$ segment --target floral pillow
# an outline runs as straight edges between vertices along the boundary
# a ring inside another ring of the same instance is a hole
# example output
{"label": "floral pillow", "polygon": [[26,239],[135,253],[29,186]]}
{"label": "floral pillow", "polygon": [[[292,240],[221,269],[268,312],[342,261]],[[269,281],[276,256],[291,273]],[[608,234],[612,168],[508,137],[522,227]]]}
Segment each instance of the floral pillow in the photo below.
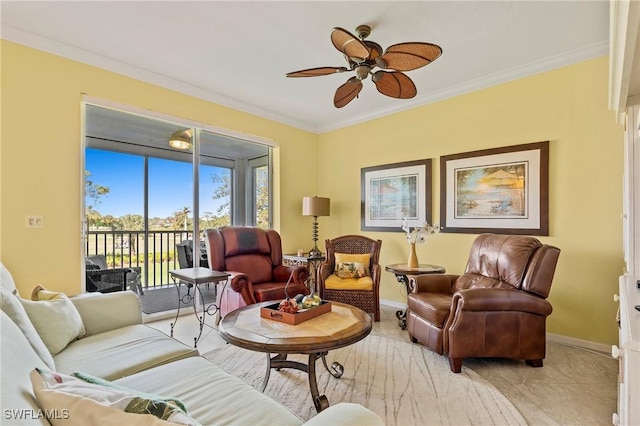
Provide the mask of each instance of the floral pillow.
{"label": "floral pillow", "polygon": [[341,262],[336,265],[336,270],[335,272],[338,277],[343,279],[352,278],[359,278],[363,277],[367,275],[366,267],[363,263],[355,262]]}
{"label": "floral pillow", "polygon": [[75,377],[35,368],[31,373],[30,377],[36,398],[41,409],[60,414],[49,419],[54,426],[73,424],[79,425],[84,424],[143,426],[156,426],[173,424],[197,426],[198,422],[193,419],[182,409],[183,405],[176,400],[171,398],[154,397],[121,387],[88,382]]}

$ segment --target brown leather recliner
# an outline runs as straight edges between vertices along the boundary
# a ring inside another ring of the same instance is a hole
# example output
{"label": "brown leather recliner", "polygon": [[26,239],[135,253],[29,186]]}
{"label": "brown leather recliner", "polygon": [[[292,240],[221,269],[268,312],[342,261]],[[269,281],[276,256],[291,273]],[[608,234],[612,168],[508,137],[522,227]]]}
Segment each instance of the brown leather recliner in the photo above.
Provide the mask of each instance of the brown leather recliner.
{"label": "brown leather recliner", "polygon": [[304,266],[292,267],[282,265],[282,253],[281,236],[273,229],[266,230],[255,227],[240,227],[224,226],[216,229],[209,229],[204,232],[209,267],[214,270],[226,272],[232,275],[225,291],[229,293],[236,292],[235,300],[222,301],[222,314],[243,306],[271,300],[283,300],[285,296],[285,286],[291,275],[291,281],[287,289],[288,296],[293,297],[299,294],[310,294],[305,284],[308,274],[308,270]]}
{"label": "brown leather recliner", "polygon": [[482,234],[473,242],[464,275],[441,274],[421,275],[409,278],[411,291],[408,297],[407,329],[412,342],[419,342],[436,352],[448,356],[451,370],[456,373],[461,372],[462,358],[473,357],[496,357],[522,359],[534,367],[542,367],[546,349],[546,317],[552,313],[552,306],[547,300],[560,251],[557,247],[543,244],[534,237]]}

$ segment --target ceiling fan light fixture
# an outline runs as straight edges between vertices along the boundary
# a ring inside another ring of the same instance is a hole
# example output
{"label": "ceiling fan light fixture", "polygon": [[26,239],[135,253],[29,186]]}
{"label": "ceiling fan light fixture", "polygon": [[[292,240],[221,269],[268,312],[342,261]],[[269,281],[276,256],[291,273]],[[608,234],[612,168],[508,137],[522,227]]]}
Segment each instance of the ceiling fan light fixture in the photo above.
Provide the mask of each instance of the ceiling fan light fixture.
{"label": "ceiling fan light fixture", "polygon": [[366,65],[361,65],[355,68],[356,76],[359,80],[363,80],[366,79],[369,74],[372,68]]}
{"label": "ceiling fan light fixture", "polygon": [[170,138],[168,143],[171,148],[179,150],[190,150],[193,144],[190,136],[187,132],[181,131],[177,131],[172,134]]}

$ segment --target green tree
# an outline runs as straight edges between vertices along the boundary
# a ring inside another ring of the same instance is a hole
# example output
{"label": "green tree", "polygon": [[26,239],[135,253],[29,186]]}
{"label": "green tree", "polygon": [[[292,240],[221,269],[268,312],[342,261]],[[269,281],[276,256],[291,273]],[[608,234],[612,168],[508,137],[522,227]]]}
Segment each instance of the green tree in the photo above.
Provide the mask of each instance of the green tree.
{"label": "green tree", "polygon": [[256,193],[256,226],[264,229],[269,228],[269,184],[268,167],[264,166],[255,169]]}
{"label": "green tree", "polygon": [[185,206],[180,210],[177,211],[172,214],[171,221],[172,229],[177,230],[187,230],[192,229],[193,221],[190,215],[191,209]]}
{"label": "green tree", "polygon": [[231,221],[230,209],[231,205],[231,175],[229,171],[223,174],[216,174],[212,175],[212,181],[217,186],[211,197],[215,200],[223,200],[223,203],[218,208],[216,212],[217,214],[215,221],[216,225],[215,227],[230,225]]}
{"label": "green tree", "polygon": [[85,169],[85,213],[87,220],[89,226],[100,226],[102,215],[95,209],[100,203],[102,198],[110,192],[109,188],[105,186],[97,184],[91,179],[91,172]]}
{"label": "green tree", "polygon": [[134,231],[140,231],[144,230],[144,219],[142,215],[136,214],[128,214],[119,218],[117,225],[117,230]]}

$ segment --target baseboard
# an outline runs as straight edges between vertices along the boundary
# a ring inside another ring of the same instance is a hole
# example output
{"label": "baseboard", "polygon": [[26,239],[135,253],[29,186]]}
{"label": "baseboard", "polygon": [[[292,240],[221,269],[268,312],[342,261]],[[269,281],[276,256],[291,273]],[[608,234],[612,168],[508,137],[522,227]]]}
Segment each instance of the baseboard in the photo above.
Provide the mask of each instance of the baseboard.
{"label": "baseboard", "polygon": [[604,344],[571,337],[567,336],[560,335],[552,333],[547,333],[547,340],[553,342],[581,348],[598,352],[605,354],[611,354],[611,345]]}
{"label": "baseboard", "polygon": [[[143,323],[147,323],[166,319],[175,318],[176,316],[177,309],[167,311],[162,311],[150,314],[142,312]],[[193,307],[187,307],[186,308],[182,308],[180,312],[180,316],[186,315],[190,314],[193,315]],[[201,308],[197,310],[201,312]]]}
{"label": "baseboard", "polygon": [[[557,334],[551,333],[547,333],[547,339],[548,341],[576,347],[583,349],[590,350],[606,354],[611,354],[611,345],[604,344]],[[380,299],[381,306],[382,305],[388,306],[400,309],[406,309],[406,304],[401,302]]]}
{"label": "baseboard", "polygon": [[382,305],[388,306],[404,310],[405,308],[406,310],[406,303],[381,299],[380,302],[381,306]]}

